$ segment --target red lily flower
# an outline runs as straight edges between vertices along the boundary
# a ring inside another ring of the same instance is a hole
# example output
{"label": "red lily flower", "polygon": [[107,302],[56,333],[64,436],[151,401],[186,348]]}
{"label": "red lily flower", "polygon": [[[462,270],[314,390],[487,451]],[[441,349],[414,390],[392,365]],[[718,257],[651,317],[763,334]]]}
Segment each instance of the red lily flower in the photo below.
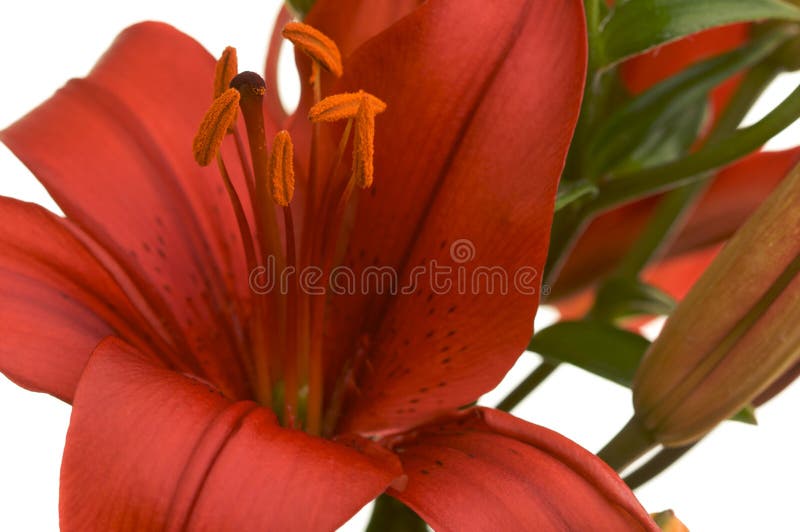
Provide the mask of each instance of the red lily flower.
{"label": "red lily flower", "polygon": [[[62,466],[60,514],[62,530],[195,530],[332,529],[384,490],[406,503],[438,530],[561,528],[657,529],[622,481],[597,458],[555,433],[491,409],[457,409],[496,385],[527,343],[538,300],[534,294],[417,290],[408,296],[375,293],[330,297],[308,341],[325,345],[308,369],[309,413],[316,397],[328,423],[301,431],[302,413],[268,409],[273,398],[289,400],[289,368],[300,361],[294,350],[264,351],[259,340],[261,299],[247,285],[251,243],[245,238],[274,208],[268,198],[249,194],[247,164],[229,165],[231,188],[217,170],[197,167],[189,150],[199,119],[208,106],[215,61],[195,42],[166,25],[146,23],[125,30],[87,78],[70,82],[50,100],[1,134],[1,138],[39,178],[68,216],[64,220],[31,205],[2,197],[0,290],[3,330],[0,369],[21,385],[58,396],[74,405]],[[543,267],[557,183],[578,112],[586,63],[582,2],[514,0],[498,5],[475,0],[431,0],[379,33],[368,30],[351,42],[375,35],[346,57],[342,81],[323,80],[325,94],[366,89],[389,105],[375,121],[375,185],[359,199],[340,262],[358,273],[373,262],[405,272],[434,259],[452,264],[449,243],[467,237],[481,260],[508,270]],[[298,240],[298,257],[344,246],[340,234],[319,221],[336,198],[310,168],[325,168],[337,150],[336,128],[313,130],[304,113],[288,118],[295,145],[298,194],[291,206],[298,234],[317,237]],[[318,1],[318,13],[349,9],[351,2]],[[238,160],[234,142],[224,142],[221,160]],[[253,161],[262,155],[248,121]],[[270,134],[282,126],[267,119],[263,130]],[[280,200],[291,199],[287,178]],[[293,233],[287,216],[285,247]],[[275,315],[269,325],[280,330],[283,323]]]}

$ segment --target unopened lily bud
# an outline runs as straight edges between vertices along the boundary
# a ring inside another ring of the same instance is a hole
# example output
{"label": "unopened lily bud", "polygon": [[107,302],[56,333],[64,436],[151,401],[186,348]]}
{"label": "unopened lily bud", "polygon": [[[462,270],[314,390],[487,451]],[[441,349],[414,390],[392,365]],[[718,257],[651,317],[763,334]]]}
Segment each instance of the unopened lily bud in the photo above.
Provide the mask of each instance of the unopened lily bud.
{"label": "unopened lily bud", "polygon": [[661,334],[646,353],[633,384],[636,423],[658,442],[668,446],[683,445],[695,441],[750,402],[776,379],[800,359],[800,210],[800,168],[796,168],[738,231],[670,317]]}

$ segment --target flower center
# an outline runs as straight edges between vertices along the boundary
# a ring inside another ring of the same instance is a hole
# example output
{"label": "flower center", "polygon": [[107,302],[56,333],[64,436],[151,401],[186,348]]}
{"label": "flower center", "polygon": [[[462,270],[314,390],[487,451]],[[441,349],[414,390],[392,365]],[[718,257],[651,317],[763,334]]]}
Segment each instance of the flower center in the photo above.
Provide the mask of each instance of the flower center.
{"label": "flower center", "polygon": [[[193,147],[195,158],[203,167],[215,161],[235,215],[248,268],[252,299],[241,357],[247,369],[255,400],[275,411],[284,425],[316,434],[333,431],[339,407],[336,394],[324,389],[323,341],[329,277],[349,239],[348,213],[352,211],[355,188],[368,189],[373,182],[374,119],[387,106],[379,99],[364,92],[338,94],[322,99],[321,68],[339,77],[343,71],[337,45],[317,30],[301,23],[289,23],[282,34],[311,58],[314,104],[309,113],[311,136],[308,171],[301,186],[305,193],[301,206],[292,202],[295,190],[294,148],[289,132],[280,131],[269,146],[264,122],[263,99],[267,89],[261,76],[252,72],[238,72],[235,50],[229,46],[218,60],[214,83],[214,100],[200,125]],[[250,201],[243,202],[232,181],[221,148],[227,137],[235,142]],[[324,122],[347,121],[337,148],[327,168],[321,168],[320,131]],[[303,272],[312,270],[323,286],[305,287]],[[348,173],[342,163],[352,135],[353,163]],[[245,124],[247,149],[235,122],[240,111]],[[296,214],[303,222],[301,231],[296,231]]]}

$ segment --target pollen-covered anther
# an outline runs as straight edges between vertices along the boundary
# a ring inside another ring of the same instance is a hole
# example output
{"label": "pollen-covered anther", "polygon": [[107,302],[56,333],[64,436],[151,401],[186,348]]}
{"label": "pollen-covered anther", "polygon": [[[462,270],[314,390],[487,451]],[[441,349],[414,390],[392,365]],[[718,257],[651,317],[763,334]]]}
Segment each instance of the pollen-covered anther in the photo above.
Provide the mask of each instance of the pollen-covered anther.
{"label": "pollen-covered anther", "polygon": [[368,188],[372,185],[374,174],[374,167],[373,163],[374,153],[375,116],[367,100],[363,99],[355,118],[355,129],[353,159],[353,178],[356,184],[361,188]]}
{"label": "pollen-covered anther", "polygon": [[333,122],[341,120],[354,119],[363,103],[372,116],[382,113],[386,108],[386,104],[378,98],[364,91],[359,91],[354,93],[342,93],[333,95],[324,99],[310,109],[309,114],[309,119],[313,122]]}
{"label": "pollen-covered anther", "polygon": [[236,89],[228,89],[215,99],[203,119],[193,142],[193,155],[198,164],[205,167],[212,162],[218,153],[223,140],[228,129],[236,118],[240,95]]}
{"label": "pollen-covered anther", "polygon": [[216,64],[214,83],[214,98],[217,98],[228,89],[232,80],[238,72],[238,68],[237,53],[235,48],[228,46],[224,50]]}
{"label": "pollen-covered anther", "polygon": [[278,132],[274,140],[270,158],[268,172],[273,200],[279,205],[285,207],[289,205],[293,196],[295,185],[295,181],[293,163],[293,146],[289,132],[285,130]]}
{"label": "pollen-covered anther", "polygon": [[341,55],[339,49],[333,40],[318,30],[306,24],[298,22],[290,22],[283,28],[282,33],[283,37],[292,42],[294,46],[302,51],[328,71],[337,77],[341,77],[343,71]]}

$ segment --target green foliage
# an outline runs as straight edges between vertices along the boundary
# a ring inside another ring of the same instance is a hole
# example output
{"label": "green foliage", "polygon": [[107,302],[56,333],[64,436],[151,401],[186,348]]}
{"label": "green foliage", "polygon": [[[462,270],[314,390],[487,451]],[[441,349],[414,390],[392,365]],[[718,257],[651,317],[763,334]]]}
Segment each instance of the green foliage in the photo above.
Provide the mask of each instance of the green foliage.
{"label": "green foliage", "polygon": [[552,361],[571,364],[629,388],[639,362],[651,343],[639,335],[600,321],[584,320],[582,321],[563,321],[542,330],[533,337],[528,348],[533,351]]}
{"label": "green foliage", "polygon": [[638,54],[659,45],[709,28],[734,23],[769,19],[780,20],[800,21],[800,9],[790,3],[779,0],[622,0],[617,3],[600,25],[600,31],[596,62],[600,67],[612,65],[626,57]]}

